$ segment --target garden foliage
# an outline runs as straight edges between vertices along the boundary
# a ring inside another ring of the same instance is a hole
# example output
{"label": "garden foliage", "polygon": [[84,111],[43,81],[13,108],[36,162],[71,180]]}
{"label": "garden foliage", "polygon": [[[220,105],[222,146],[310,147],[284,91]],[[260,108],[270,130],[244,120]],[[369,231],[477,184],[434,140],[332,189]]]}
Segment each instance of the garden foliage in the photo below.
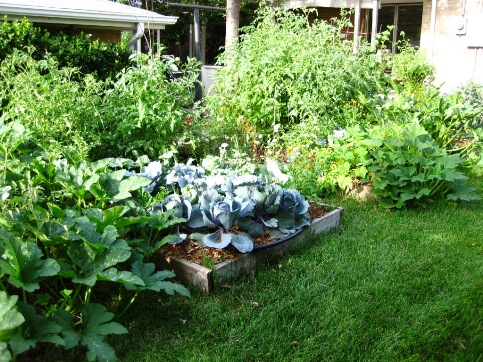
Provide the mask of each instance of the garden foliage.
{"label": "garden foliage", "polygon": [[[51,38],[25,22],[1,23],[0,37],[0,359],[7,360],[36,347],[38,343],[52,343],[66,348],[83,347],[88,360],[113,360],[116,356],[104,337],[127,332],[106,309],[113,307],[122,314],[143,291],[189,294],[187,288],[168,280],[175,275],[168,271],[157,271],[151,257],[165,244],[182,242],[189,234],[202,245],[216,247],[232,245],[244,253],[253,249],[253,239],[269,230],[274,236],[295,231],[309,224],[307,196],[313,197],[340,190],[349,192],[359,184],[369,184],[384,206],[400,208],[438,198],[473,200],[479,196],[465,184],[464,166],[481,164],[481,98],[475,90],[445,95],[432,87],[425,87],[427,70],[395,68],[403,82],[392,84],[396,96],[389,96],[390,80],[384,73],[387,63],[372,49],[363,45],[355,55],[352,42],[345,40],[338,29],[343,22],[308,24],[308,13],[261,10],[258,22],[246,29],[239,45],[219,58],[224,66],[217,76],[217,87],[206,101],[205,120],[196,117],[201,112],[192,101],[198,63],[191,61],[183,66],[184,77],[173,81],[166,77],[172,60],[150,55],[132,56],[130,65],[114,70],[123,62],[108,52],[98,56],[99,43],[92,43],[92,71],[75,63],[81,57],[87,38]],[[179,148],[202,156],[218,148],[220,156],[209,155],[200,163],[204,169],[185,159],[170,163]],[[98,297],[98,289],[122,286],[117,307],[113,299]],[[278,168],[274,154],[291,173],[291,179]],[[411,50],[406,50],[411,57],[419,56]],[[265,157],[262,168],[256,163]]]}
{"label": "garden foliage", "polygon": [[408,41],[403,41],[398,44],[398,53],[394,55],[391,64],[391,75],[396,81],[401,83],[404,85],[405,91],[417,97],[423,96],[425,89],[431,86],[431,82],[434,81],[434,77],[435,67],[429,63],[425,55],[421,52],[419,48],[411,45]]}
{"label": "garden foliage", "polygon": [[[33,348],[40,342],[50,342],[68,349],[80,345],[87,347],[87,360],[114,360],[114,352],[104,339],[107,334],[128,332],[120,324],[111,321],[115,315],[107,311],[103,303],[113,303],[108,299],[97,299],[98,286],[115,283],[126,288],[120,295],[131,300],[119,307],[127,309],[142,291],[149,290],[171,294],[176,292],[189,297],[189,291],[182,286],[168,281],[175,274],[165,271],[155,271],[155,266],[148,260],[154,252],[171,239],[167,238],[171,227],[182,220],[168,213],[150,214],[147,210],[159,200],[143,190],[153,181],[144,176],[130,176],[127,168],[140,168],[145,160],[132,161],[127,159],[104,159],[94,163],[85,161],[74,165],[63,159],[47,160],[38,149],[14,148],[16,138],[28,145],[23,128],[10,123],[2,131],[10,132],[13,141],[2,156],[6,160],[1,169],[2,199],[0,225],[0,275],[1,297],[10,301],[6,312],[10,316],[2,322],[1,354],[14,357]],[[10,326],[15,321],[19,321],[14,329]]]}
{"label": "garden foliage", "polygon": [[0,24],[0,59],[4,59],[15,50],[31,51],[33,59],[40,60],[47,56],[56,59],[60,67],[78,68],[81,74],[92,74],[98,79],[103,80],[116,77],[117,73],[131,64],[130,57],[133,51],[127,47],[125,43],[109,44],[91,39],[91,36],[83,33],[73,36],[61,32],[57,34],[51,34],[47,31],[36,27],[25,19],[20,21],[9,21],[7,16]]}
{"label": "garden foliage", "polygon": [[194,90],[198,75],[197,62],[193,59],[189,60],[182,68],[184,76],[171,82],[167,77],[171,60],[143,55],[135,56],[137,66],[128,68],[119,74],[117,78],[105,92],[100,109],[100,147],[93,151],[95,158],[97,154],[112,154],[133,157],[144,155],[154,158],[176,146],[178,141],[189,125],[185,120],[193,115],[186,109],[193,106]]}
{"label": "garden foliage", "polygon": [[262,9],[254,25],[244,28],[238,46],[225,52],[217,61],[224,66],[215,75],[216,83],[205,104],[212,117],[202,126],[209,128],[209,134],[216,136],[233,135],[231,142],[245,148],[264,146],[277,140],[282,132],[290,134],[283,138],[287,142],[317,142],[304,132],[310,127],[314,134],[327,135],[337,125],[344,127],[358,123],[367,123],[364,105],[359,102],[359,93],[370,97],[375,96],[386,85],[383,63],[374,51],[364,48],[357,54],[353,54],[353,42],[346,39],[340,31],[348,22],[336,19],[332,24],[316,20],[309,25],[309,12],[274,11]]}
{"label": "garden foliage", "polygon": [[[224,248],[231,245],[243,253],[252,251],[254,246],[254,238],[266,236],[278,237],[284,234],[290,234],[310,224],[308,209],[309,204],[297,190],[284,189],[279,185],[262,181],[262,176],[239,173],[233,169],[227,176],[212,169],[212,175],[205,175],[205,170],[197,166],[176,164],[169,172],[164,171],[161,163],[155,161],[146,167],[155,170],[153,189],[161,187],[172,188],[175,194],[170,194],[162,201],[155,205],[152,212],[172,212],[176,216],[186,220],[179,223],[178,231],[172,237],[171,244],[183,242],[190,234],[190,239],[198,241],[203,247]],[[166,177],[158,177],[166,173]]]}
{"label": "garden foliage", "polygon": [[4,121],[17,122],[28,128],[31,133],[31,141],[46,152],[56,156],[60,154],[75,162],[88,158],[94,160],[109,157],[114,154],[118,156],[137,157],[145,154],[154,159],[177,144],[189,126],[185,121],[188,116],[194,117],[192,113],[183,107],[192,104],[194,85],[197,75],[195,61],[183,65],[184,77],[171,82],[166,76],[172,60],[160,58],[156,56],[137,56],[137,65],[131,66],[120,72],[115,80],[100,81],[91,75],[83,75],[75,68],[61,67],[57,61],[49,56],[37,62],[29,53],[16,51],[4,58],[0,72],[0,101],[3,106],[0,112]]}
{"label": "garden foliage", "polygon": [[[115,307],[118,316],[135,301],[139,294],[147,290],[189,296],[187,288],[168,280],[175,275],[168,271],[157,271],[149,258],[163,245],[171,240],[172,228],[182,220],[169,212],[152,214],[148,211],[169,192],[158,188],[154,197],[147,191],[153,182],[147,169],[144,175],[136,175],[149,160],[145,155],[134,160],[109,156],[148,154],[157,156],[175,144],[183,132],[187,112],[182,107],[190,102],[195,74],[193,63],[186,66],[185,79],[169,81],[166,74],[171,61],[152,56],[129,60],[131,66],[105,80],[85,69],[74,68],[68,58],[46,53],[37,60],[38,51],[45,53],[44,45],[33,42],[47,37],[25,22],[2,23],[4,32],[11,31],[20,37],[9,39],[3,33],[4,52],[0,68],[0,287],[0,360],[9,360],[36,347],[40,343],[50,343],[70,349],[78,346],[85,349],[87,360],[115,360],[114,352],[105,339],[105,335],[127,333],[125,328],[113,320],[115,315],[106,309]],[[83,45],[98,46],[82,36],[77,41],[56,37],[58,46],[68,52],[73,49],[80,53]],[[99,289],[119,290],[110,297],[99,297]],[[32,35],[27,46],[11,42],[23,40],[32,29]],[[109,55],[109,62],[103,57],[103,66],[107,69],[117,59]],[[69,40],[70,49],[61,45]],[[114,302],[117,297],[122,301],[116,306]],[[8,49],[12,44],[19,49]]]}

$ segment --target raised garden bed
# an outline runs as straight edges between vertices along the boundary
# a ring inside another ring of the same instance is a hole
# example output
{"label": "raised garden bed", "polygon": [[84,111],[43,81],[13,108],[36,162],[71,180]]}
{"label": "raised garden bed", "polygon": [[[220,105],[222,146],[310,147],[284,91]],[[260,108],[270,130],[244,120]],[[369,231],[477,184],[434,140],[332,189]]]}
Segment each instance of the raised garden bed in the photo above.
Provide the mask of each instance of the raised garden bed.
{"label": "raised garden bed", "polygon": [[260,263],[278,258],[285,254],[291,247],[303,243],[312,236],[328,231],[338,226],[342,217],[343,209],[330,207],[327,213],[320,217],[312,220],[311,225],[307,227],[301,232],[297,234],[281,243],[275,243],[275,245],[252,251],[251,253],[243,254],[231,259],[225,260],[215,264],[210,268],[179,257],[168,257],[161,255],[158,261],[163,268],[173,270],[176,274],[176,278],[185,285],[196,288],[206,293],[210,293],[219,287],[235,280],[247,272],[255,269]]}

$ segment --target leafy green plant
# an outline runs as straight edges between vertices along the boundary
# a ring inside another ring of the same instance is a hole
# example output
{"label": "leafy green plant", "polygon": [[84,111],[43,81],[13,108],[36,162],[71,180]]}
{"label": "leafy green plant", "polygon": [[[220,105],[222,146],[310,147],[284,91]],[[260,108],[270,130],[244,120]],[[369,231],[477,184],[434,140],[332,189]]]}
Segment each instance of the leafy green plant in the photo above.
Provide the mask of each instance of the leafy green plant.
{"label": "leafy green plant", "polygon": [[329,194],[341,190],[345,193],[351,192],[366,179],[368,171],[367,167],[372,161],[370,151],[380,146],[380,141],[370,138],[365,130],[358,126],[353,126],[344,131],[341,137],[331,137],[316,148],[307,149],[306,147],[288,149],[288,156],[290,160],[291,185],[307,195],[317,198],[324,194]]}
{"label": "leafy green plant", "polygon": [[475,200],[479,198],[474,189],[466,185],[466,176],[457,169],[463,165],[459,154],[448,154],[445,150],[438,147],[428,132],[417,122],[413,121],[404,126],[390,124],[386,127],[371,130],[371,137],[382,142],[381,147],[371,152],[374,161],[368,168],[373,187],[372,192],[381,197],[381,205],[387,207],[395,207],[400,208],[408,204],[423,203],[428,199],[432,199],[446,197],[452,200]]}
{"label": "leafy green plant", "polygon": [[447,150],[451,153],[458,153],[464,158],[481,149],[481,140],[483,137],[483,128],[481,124],[477,124],[477,120],[483,110],[483,108],[475,107],[464,100],[460,93],[456,92],[446,95],[434,95],[426,99],[426,101],[421,103],[416,112],[415,117],[428,132],[439,146]]}
{"label": "leafy green plant", "polygon": [[48,161],[39,156],[33,164],[29,158],[18,160],[14,167],[9,164],[6,182],[10,181],[9,173],[36,174],[27,184],[34,182],[43,192],[23,200],[16,183],[3,187],[2,205],[4,210],[0,238],[0,285],[2,289],[20,295],[22,302],[18,304],[18,311],[25,320],[15,331],[2,334],[0,349],[2,355],[14,357],[36,346],[40,342],[52,343],[68,348],[85,346],[88,360],[114,360],[114,352],[104,339],[104,335],[128,332],[116,322],[109,322],[114,316],[101,305],[90,303],[100,282],[125,286],[132,297],[124,310],[132,305],[140,293],[146,290],[159,291],[163,290],[168,294],[179,293],[189,297],[189,291],[181,285],[165,280],[175,275],[170,272],[155,272],[153,264],[144,262],[165,243],[172,241],[171,228],[184,220],[174,216],[172,211],[150,214],[149,209],[157,202],[156,195],[147,197],[143,189],[152,183],[151,179],[123,168],[141,169],[146,160],[105,159],[93,163],[85,161],[75,166],[65,160]]}
{"label": "leafy green plant", "polygon": [[71,158],[74,162],[82,160],[88,155],[90,148],[98,144],[99,140],[96,134],[97,124],[99,119],[100,93],[102,85],[89,75],[81,81],[73,80],[74,75],[79,74],[77,70],[73,68],[58,69],[59,63],[52,58],[48,57],[39,61],[34,60],[29,53],[15,51],[3,61],[0,71],[0,83],[1,87],[0,96],[2,120],[7,123],[14,122],[23,125],[29,134],[28,140],[33,148],[39,147],[56,157],[62,156]]}
{"label": "leafy green plant", "polygon": [[106,90],[100,110],[102,127],[99,131],[100,143],[92,152],[92,157],[96,159],[112,155],[135,157],[146,155],[151,159],[155,159],[165,152],[171,150],[184,132],[185,119],[193,114],[183,107],[192,103],[195,82],[197,81],[196,61],[190,61],[183,70],[185,76],[172,82],[167,78],[168,64],[164,60],[154,56],[136,55],[137,65],[128,68],[111,84],[111,88]]}
{"label": "leafy green plant", "polygon": [[17,328],[24,323],[25,319],[16,307],[18,296],[9,296],[3,289],[0,293],[0,359],[3,361],[9,361],[12,356],[8,348],[8,342],[10,342]]}
{"label": "leafy green plant", "polygon": [[208,129],[204,133],[218,138],[219,143],[225,142],[225,135],[236,135],[230,143],[242,151],[263,152],[265,146],[272,148],[283,138],[286,143],[299,142],[295,137],[315,143],[317,138],[328,134],[336,124],[342,127],[368,121],[365,116],[365,109],[358,101],[358,95],[362,93],[371,96],[386,90],[383,67],[373,51],[365,48],[357,54],[353,54],[353,43],[344,39],[340,30],[346,23],[336,23],[335,27],[323,21],[315,21],[309,25],[309,12],[298,12],[261,10],[259,19],[252,26],[245,28],[238,46],[225,52],[218,60],[224,66],[215,73],[216,82],[213,92],[207,97],[206,104],[211,117],[199,125]]}
{"label": "leafy green plant", "polygon": [[[68,67],[74,67],[79,69],[80,75],[91,74],[102,81],[111,78],[115,78],[116,74],[131,64],[130,58],[132,51],[124,43],[114,44],[101,43],[98,39],[91,39],[91,36],[83,33],[73,36],[67,35],[61,32],[55,35],[41,29],[25,19],[9,21],[6,16],[0,24],[0,60],[4,59],[17,49],[30,52],[35,60],[41,60],[47,57],[54,57],[61,68]],[[74,77],[80,78],[76,73]]]}
{"label": "leafy green plant", "polygon": [[480,161],[481,143],[483,135],[483,126],[478,120],[483,109],[476,103],[471,104],[463,98],[460,92],[455,92],[443,95],[438,89],[427,89],[417,97],[405,93],[403,88],[396,86],[396,93],[393,97],[381,96],[370,98],[363,95],[360,96],[361,101],[372,115],[376,124],[384,124],[388,122],[394,122],[400,125],[404,125],[409,121],[417,120],[430,134],[439,147],[446,149],[449,153],[459,153],[464,160],[473,163]]}
{"label": "leafy green plant", "polygon": [[418,47],[412,46],[406,39],[398,44],[398,53],[394,55],[391,63],[392,67],[392,76],[395,80],[403,85],[405,91],[418,97],[423,95],[425,88],[429,87],[434,78],[435,68],[427,59]]}
{"label": "leafy green plant", "polygon": [[[472,82],[469,82],[458,88],[458,91],[465,100],[467,102],[475,108],[483,109],[483,85]],[[483,114],[479,114],[481,115],[475,121],[482,123],[483,121]]]}

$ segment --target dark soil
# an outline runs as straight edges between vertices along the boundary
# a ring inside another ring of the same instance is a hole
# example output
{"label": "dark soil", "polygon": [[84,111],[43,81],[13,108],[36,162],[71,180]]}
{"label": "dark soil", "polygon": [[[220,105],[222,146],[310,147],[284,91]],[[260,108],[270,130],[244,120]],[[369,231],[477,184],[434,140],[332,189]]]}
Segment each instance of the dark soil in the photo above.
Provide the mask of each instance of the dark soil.
{"label": "dark soil", "polygon": [[[200,246],[198,242],[188,239],[181,243],[174,245],[166,245],[161,248],[159,252],[165,257],[169,257],[179,259],[184,259],[200,265],[210,267],[223,261],[234,259],[242,254],[237,249],[230,245],[227,248],[221,249],[205,247]],[[312,219],[320,218],[328,212],[327,205],[310,204],[308,212]],[[286,234],[283,234],[276,238],[269,236],[269,229],[267,229],[264,237],[254,238],[254,244],[255,246],[268,244],[286,236]]]}

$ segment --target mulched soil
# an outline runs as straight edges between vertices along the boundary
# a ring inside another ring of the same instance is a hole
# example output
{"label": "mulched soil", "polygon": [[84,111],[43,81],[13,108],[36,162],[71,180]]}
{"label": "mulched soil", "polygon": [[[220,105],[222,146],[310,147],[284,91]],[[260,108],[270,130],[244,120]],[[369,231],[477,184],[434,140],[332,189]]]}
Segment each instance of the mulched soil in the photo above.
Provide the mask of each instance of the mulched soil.
{"label": "mulched soil", "polygon": [[[165,257],[169,257],[177,259],[184,259],[200,265],[211,266],[219,263],[225,260],[231,260],[241,255],[241,253],[231,245],[224,249],[219,249],[199,246],[198,242],[188,239],[181,243],[174,245],[165,245],[158,251]],[[310,203],[308,212],[312,219],[320,218],[328,212],[327,205],[311,204]],[[280,238],[285,237],[287,234],[283,234],[277,238],[268,236],[269,231],[267,228],[265,237],[254,238],[254,245],[265,245],[273,242]]]}

